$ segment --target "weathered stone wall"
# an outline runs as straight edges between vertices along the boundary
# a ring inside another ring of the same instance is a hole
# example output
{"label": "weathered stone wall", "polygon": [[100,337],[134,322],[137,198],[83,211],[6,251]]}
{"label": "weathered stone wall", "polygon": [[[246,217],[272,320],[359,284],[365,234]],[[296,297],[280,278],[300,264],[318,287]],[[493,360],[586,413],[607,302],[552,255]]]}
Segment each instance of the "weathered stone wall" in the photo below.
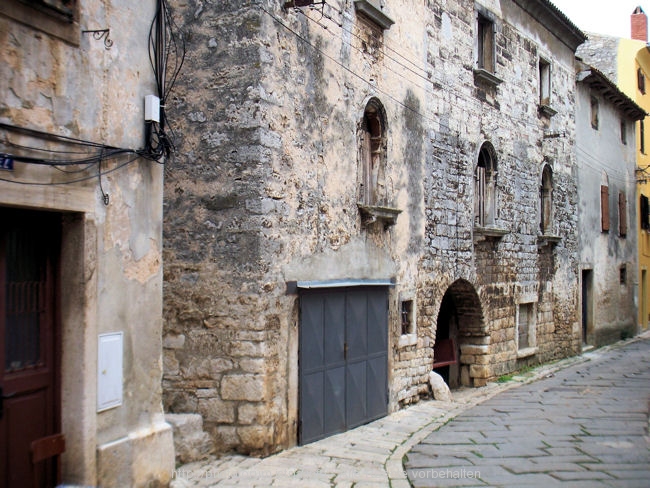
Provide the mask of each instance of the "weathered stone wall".
{"label": "weathered stone wall", "polygon": [[[165,407],[174,412],[201,412],[219,448],[264,453],[296,443],[298,413],[298,296],[285,286],[292,281],[393,278],[396,283],[389,296],[389,410],[427,396],[439,310],[446,290],[451,290],[460,313],[468,318],[460,332],[464,378],[474,386],[518,367],[515,320],[517,299],[536,301],[538,353],[525,360],[538,361],[575,352],[575,264],[574,95],[573,53],[550,33],[512,5],[502,12],[497,2],[487,2],[498,19],[497,73],[505,81],[494,89],[475,82],[472,70],[475,9],[466,2],[415,2],[396,0],[385,3],[384,10],[396,23],[382,34],[356,15],[352,1],[341,1],[324,7],[323,16],[316,10],[283,10],[277,2],[190,2],[175,5],[175,14],[188,33],[189,49],[186,71],[180,81],[175,119],[181,119],[179,153],[167,172],[165,232]],[[387,125],[385,183],[388,203],[402,211],[393,227],[364,223],[358,209],[358,132],[367,102],[377,98],[385,108]],[[496,226],[505,231],[502,237],[483,239],[474,229],[474,174],[481,143],[488,141],[494,146],[498,162]],[[556,246],[538,247],[539,188],[544,161],[554,167]],[[553,61],[553,106],[558,112],[552,119],[538,114],[538,54]],[[399,305],[406,296],[415,300],[417,330],[413,337],[400,336]],[[544,139],[545,130],[563,132],[560,138]]]}

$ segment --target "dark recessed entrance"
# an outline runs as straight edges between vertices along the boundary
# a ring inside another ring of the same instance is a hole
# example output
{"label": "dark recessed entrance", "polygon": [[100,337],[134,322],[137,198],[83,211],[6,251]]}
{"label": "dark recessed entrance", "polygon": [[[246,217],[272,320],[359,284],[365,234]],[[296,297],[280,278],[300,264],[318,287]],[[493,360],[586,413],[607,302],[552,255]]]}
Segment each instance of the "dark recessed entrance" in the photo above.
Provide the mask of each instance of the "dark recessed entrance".
{"label": "dark recessed entrance", "polygon": [[[457,388],[461,386],[476,386],[478,382],[472,377],[470,366],[476,361],[472,358],[487,353],[485,342],[486,333],[483,323],[483,315],[479,298],[472,284],[465,280],[457,280],[446,290],[441,303],[436,324],[436,339],[434,345],[434,356],[433,367],[436,372],[442,376],[451,388]],[[464,354],[463,349],[473,348],[470,354]]]}

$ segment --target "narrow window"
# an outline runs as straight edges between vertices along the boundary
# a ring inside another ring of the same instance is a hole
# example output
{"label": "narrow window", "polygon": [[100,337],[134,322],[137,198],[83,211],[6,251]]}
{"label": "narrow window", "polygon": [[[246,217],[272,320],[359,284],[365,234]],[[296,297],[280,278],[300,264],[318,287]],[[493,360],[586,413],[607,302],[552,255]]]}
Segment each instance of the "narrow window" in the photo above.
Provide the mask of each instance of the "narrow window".
{"label": "narrow window", "polygon": [[609,204],[608,206],[609,198],[608,185],[601,185],[601,229],[604,233],[609,231]]}
{"label": "narrow window", "polygon": [[542,234],[545,235],[552,234],[552,194],[553,188],[552,171],[549,165],[545,165],[542,175],[542,183],[540,193],[541,202],[540,215],[541,218],[540,223],[540,229]]}
{"label": "narrow window", "polygon": [[551,84],[551,64],[546,60],[540,57],[539,64],[539,81],[540,105],[545,106],[550,106]]}
{"label": "narrow window", "polygon": [[413,300],[403,300],[401,303],[401,334],[404,335],[411,334],[415,333],[415,324],[413,310]]}
{"label": "narrow window", "polygon": [[626,237],[627,231],[627,203],[626,196],[624,192],[619,192],[618,199],[619,228],[619,233],[620,237]]}
{"label": "narrow window", "polygon": [[642,69],[638,67],[637,72],[637,82],[639,91],[643,94],[645,94],[646,89],[645,88],[645,76]]}
{"label": "narrow window", "polygon": [[644,154],[645,154],[645,143],[644,124],[644,120],[640,120],[640,152]]}
{"label": "narrow window", "polygon": [[640,225],[641,229],[646,230],[650,229],[650,201],[647,196],[641,194],[640,199]]}
{"label": "narrow window", "polygon": [[599,110],[599,106],[597,98],[592,96],[591,99],[591,122],[592,128],[597,129],[599,128],[599,116],[598,112]]}
{"label": "narrow window", "polygon": [[496,205],[496,156],[493,148],[490,143],[485,143],[480,150],[475,176],[475,224],[481,227],[491,226],[495,223]]}
{"label": "narrow window", "polygon": [[627,129],[625,120],[621,120],[620,125],[620,131],[621,143],[625,145],[627,145]]}
{"label": "narrow window", "polygon": [[385,182],[385,139],[384,120],[382,106],[378,100],[372,99],[366,107],[361,125],[360,138],[360,164],[361,168],[360,200],[363,204],[370,206],[385,204],[386,199]]}
{"label": "narrow window", "polygon": [[621,285],[625,285],[627,281],[627,268],[625,264],[621,266],[619,270],[619,281]]}
{"label": "narrow window", "polygon": [[494,36],[494,23],[479,13],[477,23],[477,68],[485,70],[491,73],[495,72],[495,66],[494,59],[495,55]]}

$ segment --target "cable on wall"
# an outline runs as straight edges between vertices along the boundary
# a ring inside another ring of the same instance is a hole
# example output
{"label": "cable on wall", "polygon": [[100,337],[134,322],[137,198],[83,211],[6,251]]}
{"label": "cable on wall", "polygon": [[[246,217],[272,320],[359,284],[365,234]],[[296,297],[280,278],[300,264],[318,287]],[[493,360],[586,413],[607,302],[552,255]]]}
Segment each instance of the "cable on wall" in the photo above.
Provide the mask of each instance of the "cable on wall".
{"label": "cable on wall", "polygon": [[[67,174],[81,173],[88,170],[94,165],[98,166],[97,172],[91,175],[64,181],[47,183],[22,181],[8,178],[0,178],[1,181],[25,185],[50,186],[76,183],[94,178],[98,179],[104,203],[108,205],[109,197],[103,190],[101,177],[124,167],[141,158],[162,164],[167,157],[175,150],[173,132],[165,110],[166,105],[182,67],[186,52],[184,40],[170,13],[167,0],[157,0],[156,11],[150,27],[148,39],[150,60],[154,76],[158,96],[161,102],[160,109],[160,122],[147,122],[145,126],[146,143],[145,147],[137,149],[115,147],[105,144],[4,123],[0,123],[1,130],[69,146],[68,150],[52,149],[15,143],[6,136],[0,140],[5,149],[14,148],[10,151],[0,151],[1,157],[27,164],[49,166]],[[106,161],[118,159],[125,155],[133,156],[110,170],[103,170],[102,166]],[[76,169],[66,169],[75,165]],[[49,153],[50,157],[45,157],[45,153]]]}

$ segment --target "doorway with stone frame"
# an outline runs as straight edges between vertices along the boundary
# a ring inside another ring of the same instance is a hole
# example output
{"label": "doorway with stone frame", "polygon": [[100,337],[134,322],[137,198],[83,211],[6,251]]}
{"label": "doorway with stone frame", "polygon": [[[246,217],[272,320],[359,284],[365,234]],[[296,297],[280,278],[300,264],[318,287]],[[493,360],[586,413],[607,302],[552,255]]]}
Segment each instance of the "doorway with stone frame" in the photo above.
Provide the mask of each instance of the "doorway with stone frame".
{"label": "doorway with stone frame", "polygon": [[480,374],[479,367],[471,367],[480,364],[477,358],[488,353],[488,336],[485,329],[482,309],[479,297],[473,285],[466,280],[460,279],[450,285],[443,295],[436,323],[436,334],[434,348],[433,369],[442,376],[452,390],[461,386],[483,386],[487,380]]}

